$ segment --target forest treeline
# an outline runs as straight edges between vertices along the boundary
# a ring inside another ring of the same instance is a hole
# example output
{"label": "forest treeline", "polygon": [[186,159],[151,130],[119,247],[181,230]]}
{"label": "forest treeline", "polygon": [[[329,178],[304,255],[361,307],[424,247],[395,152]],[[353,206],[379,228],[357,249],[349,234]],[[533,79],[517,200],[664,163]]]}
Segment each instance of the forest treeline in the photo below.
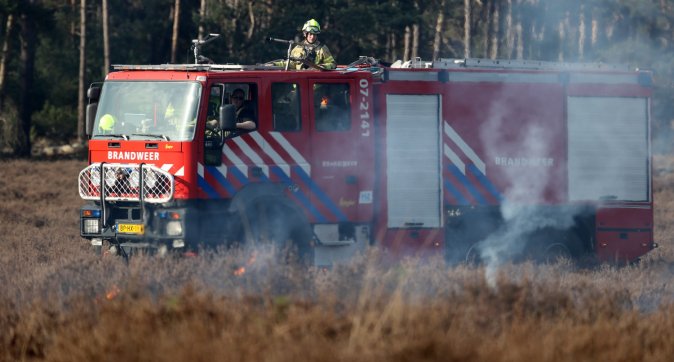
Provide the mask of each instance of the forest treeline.
{"label": "forest treeline", "polygon": [[674,0],[393,0],[383,1],[329,0],[323,1],[261,0],[0,0],[0,151],[20,156],[31,155],[31,143],[40,138],[61,142],[84,141],[83,128],[86,89],[90,83],[103,80],[112,64],[192,63],[191,42],[210,33],[219,33],[221,37],[203,47],[203,54],[219,63],[260,63],[284,57],[286,50],[282,44],[264,42],[268,36],[289,39],[298,38],[301,25],[313,17],[323,26],[320,40],[329,46],[339,64],[348,64],[362,55],[371,56],[386,62],[411,59],[468,58],[530,59],[552,61],[617,63],[654,71],[656,84],[653,105],[653,124],[657,151],[669,151],[674,92],[672,81],[674,48]]}

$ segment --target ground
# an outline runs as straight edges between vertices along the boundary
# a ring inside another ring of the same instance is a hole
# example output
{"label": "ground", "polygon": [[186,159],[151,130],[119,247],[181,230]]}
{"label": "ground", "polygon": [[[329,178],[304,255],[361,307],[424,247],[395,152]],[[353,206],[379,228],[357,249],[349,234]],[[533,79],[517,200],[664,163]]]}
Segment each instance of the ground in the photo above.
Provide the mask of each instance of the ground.
{"label": "ground", "polygon": [[0,245],[4,250],[0,257],[0,360],[55,360],[59,361],[138,360],[308,361],[313,360],[404,361],[417,360],[470,361],[669,361],[674,360],[674,282],[674,157],[657,156],[654,163],[656,239],[661,245],[638,264],[622,267],[579,268],[567,260],[546,267],[530,264],[506,265],[498,270],[496,283],[488,284],[483,267],[446,266],[441,258],[420,260],[411,258],[392,265],[378,262],[386,257],[376,249],[346,265],[327,270],[308,270],[278,265],[262,251],[257,254],[209,252],[194,258],[133,257],[127,265],[120,257],[97,257],[78,235],[78,209],[83,202],[77,192],[77,174],[86,164],[77,160],[42,161],[0,160]]}

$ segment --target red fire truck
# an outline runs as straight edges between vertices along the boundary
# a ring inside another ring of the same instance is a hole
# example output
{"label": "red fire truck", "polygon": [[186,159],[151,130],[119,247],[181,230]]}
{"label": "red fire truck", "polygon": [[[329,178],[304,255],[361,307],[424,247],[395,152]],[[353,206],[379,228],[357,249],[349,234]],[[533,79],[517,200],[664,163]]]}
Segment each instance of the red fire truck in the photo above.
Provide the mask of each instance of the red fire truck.
{"label": "red fire truck", "polygon": [[[401,64],[340,67],[333,71],[291,70],[265,65],[230,65],[204,64],[116,66],[103,83],[90,87],[88,108],[89,164],[79,175],[79,193],[88,202],[81,210],[81,235],[96,246],[111,248],[149,247],[164,250],[194,250],[200,245],[225,245],[262,241],[293,247],[303,259],[323,266],[346,258],[370,245],[380,245],[395,253],[441,253],[454,262],[478,257],[514,246],[520,256],[593,256],[602,261],[633,261],[654,248],[650,129],[651,73],[608,65],[471,59],[416,60]],[[236,128],[236,113],[230,96],[237,90],[244,93],[244,103],[258,126],[252,131]]]}

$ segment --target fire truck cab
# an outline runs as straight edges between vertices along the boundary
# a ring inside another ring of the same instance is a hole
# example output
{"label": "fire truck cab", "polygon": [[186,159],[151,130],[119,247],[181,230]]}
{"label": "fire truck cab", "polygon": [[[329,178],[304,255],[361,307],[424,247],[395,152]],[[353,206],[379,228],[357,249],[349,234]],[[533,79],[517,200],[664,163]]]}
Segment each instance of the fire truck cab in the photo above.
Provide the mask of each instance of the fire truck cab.
{"label": "fire truck cab", "polygon": [[[271,66],[185,64],[181,65],[115,66],[103,84],[90,87],[87,126],[90,164],[79,175],[79,193],[88,202],[81,210],[81,235],[100,247],[195,250],[201,245],[214,246],[265,242],[292,249],[305,261],[323,266],[346,258],[374,243],[397,253],[440,253],[454,261],[487,257],[501,245],[514,245],[507,253],[572,256],[592,255],[601,260],[632,261],[654,247],[650,162],[650,73],[606,66],[532,62],[442,59],[434,62],[411,61],[400,66],[287,71]],[[235,127],[242,111],[257,124],[254,131]]]}

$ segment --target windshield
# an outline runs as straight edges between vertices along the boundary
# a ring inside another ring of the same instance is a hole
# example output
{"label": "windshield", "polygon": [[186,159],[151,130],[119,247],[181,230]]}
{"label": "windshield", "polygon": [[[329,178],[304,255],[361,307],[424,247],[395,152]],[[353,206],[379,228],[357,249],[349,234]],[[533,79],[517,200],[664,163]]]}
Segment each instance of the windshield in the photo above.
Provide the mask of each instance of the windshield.
{"label": "windshield", "polygon": [[97,112],[93,133],[94,138],[152,139],[176,141],[186,141],[193,139],[201,90],[201,84],[194,82],[147,82],[131,81],[125,82],[111,81],[104,84]]}

